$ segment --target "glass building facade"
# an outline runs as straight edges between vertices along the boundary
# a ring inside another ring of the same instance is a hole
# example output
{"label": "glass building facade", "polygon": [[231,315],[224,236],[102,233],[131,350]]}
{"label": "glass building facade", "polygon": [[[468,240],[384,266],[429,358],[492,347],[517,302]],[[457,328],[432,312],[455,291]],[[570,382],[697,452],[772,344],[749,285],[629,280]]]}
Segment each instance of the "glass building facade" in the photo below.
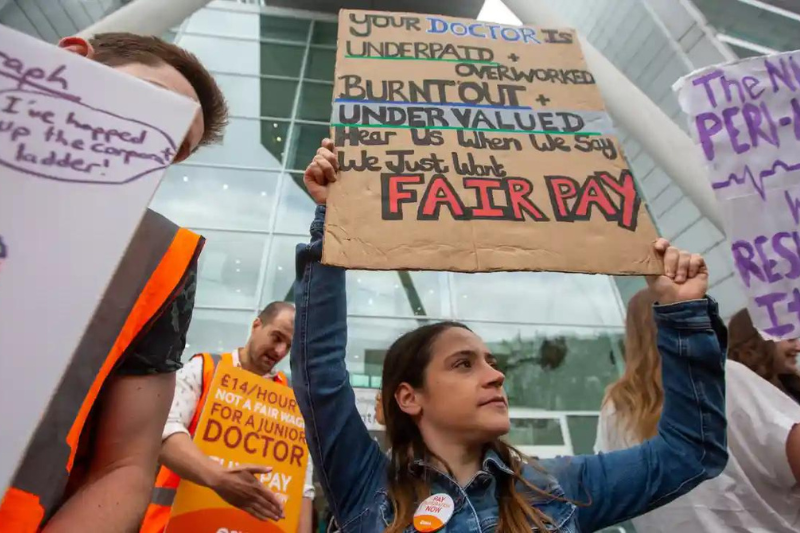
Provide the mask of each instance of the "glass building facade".
{"label": "glass building facade", "polygon": [[[196,54],[214,75],[228,99],[232,114],[223,145],[200,149],[188,162],[170,168],[150,207],[208,238],[201,260],[196,305],[185,356],[202,351],[227,351],[245,343],[253,317],[270,301],[293,300],[294,247],[305,240],[315,207],[302,186],[302,172],[329,130],[337,27],[335,15],[276,7],[268,0],[213,1],[163,36]],[[444,319],[461,320],[484,338],[506,372],[512,419],[511,442],[530,453],[542,456],[591,452],[604,388],[621,373],[625,301],[644,285],[641,278],[531,273],[460,274],[456,273],[351,271],[347,273],[349,329],[347,364],[363,410],[368,411],[380,378],[385,349],[402,333],[426,322]],[[754,54],[800,48],[800,8],[791,0],[553,0],[549,6],[580,32],[685,131],[686,121],[670,88],[676,79],[700,67]],[[621,128],[618,133],[642,193],[660,232],[678,245],[704,254],[711,270],[711,293],[720,303],[724,317],[744,306],[745,298],[733,274],[728,242],[631,135]],[[0,0],[0,22],[51,42],[85,28],[130,0]],[[328,9],[335,3],[319,0]]]}
{"label": "glass building facade", "polygon": [[[150,207],[207,237],[207,244],[201,257],[197,298],[186,353],[229,350],[245,343],[253,317],[271,300],[293,300],[294,245],[307,240],[314,207],[302,184],[302,172],[329,131],[337,28],[336,17],[323,14],[218,1],[196,12],[175,30],[175,42],[196,54],[215,76],[230,102],[231,117],[223,145],[199,150],[188,162],[170,168]],[[379,388],[384,351],[400,334],[428,321],[447,319],[463,321],[485,339],[506,372],[513,419],[512,442],[539,455],[587,452],[592,449],[597,415],[605,387],[620,374],[623,306],[612,277],[546,273],[459,274],[455,273],[350,271],[347,276],[349,327],[347,362],[353,386],[362,389]]]}
{"label": "glass building facade", "polygon": [[735,2],[720,2],[716,0],[694,0],[694,4],[702,13],[717,32],[717,38],[728,44],[738,57],[749,57],[777,51],[788,51],[800,49],[800,4],[794,0],[772,0],[768,2],[757,0],[739,0]]}
{"label": "glass building facade", "polygon": [[56,42],[61,38],[73,35],[101,19],[105,16],[130,2],[130,0],[0,0],[0,23],[14,28],[49,42]]}
{"label": "glass building facade", "polygon": [[[679,78],[699,68],[754,55],[800,48],[800,5],[790,0],[574,0],[566,2],[552,0],[548,5],[584,36],[688,134],[688,123],[671,88]],[[617,128],[635,177],[659,232],[678,246],[704,255],[710,271],[710,294],[718,300],[723,318],[727,318],[747,304],[740,280],[735,276],[728,240],[653,160],[637,141],[622,128]],[[638,281],[635,277],[617,280],[623,300],[635,291]]]}
{"label": "glass building facade", "polygon": [[[335,15],[276,7],[268,0],[213,1],[163,36],[196,54],[214,75],[228,99],[231,117],[223,145],[200,149],[188,162],[170,168],[150,207],[208,239],[201,258],[196,306],[185,355],[206,351],[227,351],[245,343],[253,317],[270,301],[293,300],[294,247],[305,240],[315,207],[302,186],[302,172],[329,130],[337,27]],[[511,442],[526,452],[542,456],[591,452],[604,388],[621,374],[625,301],[645,284],[640,278],[532,273],[461,274],[457,273],[351,271],[347,273],[349,329],[347,364],[362,412],[371,410],[370,400],[379,386],[384,351],[402,333],[426,322],[444,319],[461,320],[485,339],[506,373],[512,420]],[[553,0],[550,7],[584,35],[683,129],[687,125],[670,87],[677,78],[703,66],[759,53],[800,48],[800,9],[790,0]],[[619,135],[641,191],[660,232],[681,247],[704,253],[711,269],[711,291],[727,317],[744,305],[744,297],[733,274],[727,240],[629,134],[620,128]],[[0,22],[52,42],[85,28],[130,0],[0,0]]]}

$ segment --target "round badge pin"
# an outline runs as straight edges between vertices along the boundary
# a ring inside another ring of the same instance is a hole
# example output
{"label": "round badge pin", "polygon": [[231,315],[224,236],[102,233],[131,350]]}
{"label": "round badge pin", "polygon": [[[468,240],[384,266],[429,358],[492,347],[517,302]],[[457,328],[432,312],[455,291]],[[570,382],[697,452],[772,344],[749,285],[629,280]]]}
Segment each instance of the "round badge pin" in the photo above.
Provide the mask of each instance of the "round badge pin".
{"label": "round badge pin", "polygon": [[447,494],[446,493],[435,494],[425,499],[418,507],[415,513],[413,522],[416,530],[421,533],[429,533],[437,531],[444,527],[453,515],[454,509],[454,500]]}

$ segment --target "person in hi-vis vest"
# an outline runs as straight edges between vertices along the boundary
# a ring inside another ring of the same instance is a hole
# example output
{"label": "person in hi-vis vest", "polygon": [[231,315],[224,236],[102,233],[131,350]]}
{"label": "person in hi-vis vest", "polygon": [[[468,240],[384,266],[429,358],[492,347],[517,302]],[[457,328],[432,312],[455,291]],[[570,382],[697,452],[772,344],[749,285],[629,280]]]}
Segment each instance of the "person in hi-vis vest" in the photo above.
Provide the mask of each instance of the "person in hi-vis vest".
{"label": "person in hi-vis vest", "polygon": [[[58,384],[0,505],[0,532],[35,533],[44,528],[49,533],[71,532],[113,533],[137,530],[149,501],[160,447],[160,435],[168,412],[192,314],[197,278],[197,262],[205,239],[148,208]],[[172,163],[183,161],[199,147],[221,141],[228,114],[225,99],[213,78],[194,55],[158,38],[127,33],[103,33],[90,38],[66,37],[58,44],[63,49],[198,102],[201,106]],[[47,335],[46,322],[61,320],[42,309],[42,335]],[[52,268],[70,268],[70,256]],[[18,356],[35,358],[21,347]]]}
{"label": "person in hi-vis vest", "polygon": [[[250,372],[289,386],[286,376],[275,369],[275,365],[285,358],[290,349],[293,337],[295,312],[291,304],[284,302],[273,302],[266,307],[252,323],[250,336],[245,346],[221,355],[197,354],[178,372],[176,389],[171,409],[162,435],[163,441],[160,457],[161,466],[150,503],[140,533],[162,533],[167,525],[178,484],[181,478],[212,489],[225,501],[262,520],[278,520],[283,514],[282,506],[277,498],[255,478],[255,474],[266,473],[268,468],[250,466],[228,469],[205,456],[192,440],[217,364],[223,360]],[[314,491],[313,482],[313,466],[309,457],[303,495],[303,502],[298,529],[298,533],[311,533]]]}

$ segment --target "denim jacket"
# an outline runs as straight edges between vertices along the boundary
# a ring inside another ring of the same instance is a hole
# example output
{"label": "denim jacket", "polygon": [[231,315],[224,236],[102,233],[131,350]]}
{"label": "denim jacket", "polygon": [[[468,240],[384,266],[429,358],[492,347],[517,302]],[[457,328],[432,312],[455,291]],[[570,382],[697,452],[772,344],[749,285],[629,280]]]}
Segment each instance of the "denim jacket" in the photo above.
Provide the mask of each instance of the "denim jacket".
{"label": "denim jacket", "polygon": [[[559,532],[567,533],[595,531],[646,512],[667,503],[721,472],[727,462],[724,372],[724,331],[714,301],[707,299],[655,307],[655,319],[658,325],[658,346],[662,361],[665,399],[657,436],[637,447],[612,453],[541,460],[538,469],[526,465],[522,475],[530,482],[549,493],[552,498],[531,502],[551,518]],[[296,322],[291,364],[295,395],[305,420],[311,457],[320,470],[321,484],[338,524],[345,533],[384,531],[393,518],[393,508],[387,497],[386,479],[388,460],[366,429],[359,414],[345,364],[347,338],[345,270],[320,264],[324,226],[325,206],[319,206],[311,230],[311,243],[298,245],[296,267]],[[418,460],[413,466],[414,473],[430,480],[432,494],[447,492],[454,500],[455,512],[442,532],[494,532],[498,521],[497,479],[513,474],[509,467],[491,451],[484,458],[481,470],[463,487],[446,474]]]}

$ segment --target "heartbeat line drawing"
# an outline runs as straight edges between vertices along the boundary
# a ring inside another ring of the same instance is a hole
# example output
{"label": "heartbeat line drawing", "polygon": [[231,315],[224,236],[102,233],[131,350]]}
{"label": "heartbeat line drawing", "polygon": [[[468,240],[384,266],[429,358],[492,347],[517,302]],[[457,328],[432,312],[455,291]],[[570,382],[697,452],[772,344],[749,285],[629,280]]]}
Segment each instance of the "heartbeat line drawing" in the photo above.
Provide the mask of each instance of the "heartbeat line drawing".
{"label": "heartbeat line drawing", "polygon": [[756,177],[750,167],[746,164],[740,176],[735,173],[731,173],[727,180],[712,183],[712,188],[715,190],[729,187],[734,184],[744,184],[749,179],[762,199],[765,200],[765,193],[764,180],[777,174],[779,169],[783,169],[786,172],[790,172],[800,170],[800,163],[792,165],[788,165],[778,158],[769,169],[762,170]]}
{"label": "heartbeat line drawing", "polygon": [[7,247],[3,241],[3,239],[1,235],[0,238],[0,265],[3,265],[2,264],[7,257],[8,256],[8,252]]}

